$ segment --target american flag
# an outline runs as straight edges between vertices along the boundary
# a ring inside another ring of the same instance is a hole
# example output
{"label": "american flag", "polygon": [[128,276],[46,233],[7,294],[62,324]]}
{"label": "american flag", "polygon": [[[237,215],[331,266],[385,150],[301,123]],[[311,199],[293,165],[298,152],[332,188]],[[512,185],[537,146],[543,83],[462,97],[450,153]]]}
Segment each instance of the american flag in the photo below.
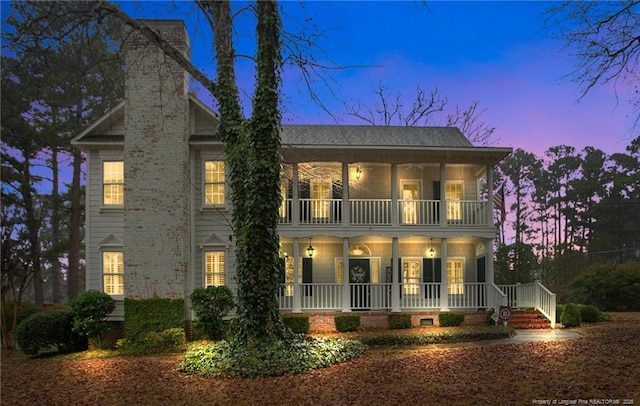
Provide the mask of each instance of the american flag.
{"label": "american flag", "polygon": [[501,187],[494,192],[493,199],[494,210],[498,210],[500,214],[499,219],[499,223],[504,223],[506,216],[506,209],[504,195],[504,182]]}

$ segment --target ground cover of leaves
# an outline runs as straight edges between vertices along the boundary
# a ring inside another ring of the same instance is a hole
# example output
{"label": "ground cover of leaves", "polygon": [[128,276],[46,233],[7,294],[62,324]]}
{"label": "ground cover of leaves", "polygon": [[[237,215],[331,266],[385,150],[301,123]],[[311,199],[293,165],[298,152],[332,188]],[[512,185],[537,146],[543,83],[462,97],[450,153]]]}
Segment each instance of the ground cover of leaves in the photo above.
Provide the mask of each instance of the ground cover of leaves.
{"label": "ground cover of leaves", "polygon": [[563,341],[469,347],[428,346],[418,349],[371,350],[356,360],[300,375],[271,378],[243,379],[224,379],[189,376],[176,371],[181,355],[84,359],[27,359],[7,350],[2,353],[0,403],[4,406],[15,405],[316,405],[382,405],[429,404],[450,405],[483,404],[500,405],[537,404],[542,401],[558,404],[599,404],[640,405],[640,313],[614,313],[611,322],[588,325],[572,330],[583,334],[581,338]]}

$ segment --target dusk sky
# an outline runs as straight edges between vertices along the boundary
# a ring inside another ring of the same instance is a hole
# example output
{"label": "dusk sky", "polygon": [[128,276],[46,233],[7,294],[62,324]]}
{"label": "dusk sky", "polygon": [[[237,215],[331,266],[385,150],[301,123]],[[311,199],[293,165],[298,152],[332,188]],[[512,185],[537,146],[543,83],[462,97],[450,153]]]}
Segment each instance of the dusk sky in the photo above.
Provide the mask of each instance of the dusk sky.
{"label": "dusk sky", "polygon": [[[383,82],[393,97],[399,91],[409,103],[418,85],[427,92],[438,87],[440,94],[448,99],[448,108],[466,107],[475,99],[486,112],[481,117],[486,124],[497,128],[494,137],[499,145],[521,148],[541,156],[548,147],[560,144],[574,145],[578,150],[590,145],[610,153],[623,151],[632,138],[633,108],[626,102],[632,89],[622,83],[595,88],[580,101],[578,85],[567,77],[572,71],[572,60],[559,39],[554,39],[549,29],[545,29],[543,12],[551,6],[551,2],[438,2],[398,1],[308,2],[303,6],[294,1],[281,3],[286,13],[285,28],[295,21],[303,24],[308,16],[327,36],[318,45],[326,53],[314,55],[320,63],[330,59],[342,66],[362,66],[329,72],[337,99],[321,86],[316,88],[324,94],[323,101],[345,124],[365,124],[345,114],[343,101],[373,106],[375,98],[371,89]],[[285,70],[283,90],[286,106],[283,123],[332,124],[335,120],[310,100],[299,78]],[[122,7],[134,17],[163,18],[183,18],[196,15],[191,4],[151,3],[122,2]],[[186,18],[192,42],[192,57],[195,65],[213,73],[210,61],[210,41],[204,33],[206,25],[201,17]],[[239,52],[243,51],[243,39],[248,40],[253,34],[253,26],[247,24],[239,33]],[[239,78],[249,71],[246,60],[238,64]],[[445,114],[433,120],[430,125],[444,125]],[[251,86],[244,84],[245,91],[251,92]]]}
{"label": "dusk sky", "polygon": [[[563,41],[554,38],[549,29],[545,29],[543,12],[554,3],[510,1],[499,2],[381,1],[313,1],[302,4],[297,1],[281,2],[285,15],[285,29],[294,23],[310,26],[306,19],[310,18],[325,36],[317,45],[325,52],[314,54],[318,62],[358,67],[330,71],[330,84],[335,96],[324,86],[316,86],[324,103],[343,124],[366,124],[345,114],[344,102],[372,106],[377,101],[372,91],[381,82],[392,97],[399,91],[408,105],[418,86],[428,92],[436,88],[448,101],[448,112],[458,105],[464,108],[477,100],[484,111],[482,121],[495,128],[494,144],[524,149],[541,156],[548,147],[561,144],[573,145],[579,150],[586,146],[598,147],[608,153],[622,152],[632,139],[633,110],[627,101],[633,89],[620,83],[595,88],[580,101],[578,85],[567,77],[572,71],[572,59],[563,48]],[[206,22],[192,2],[116,2],[135,18],[185,18],[191,40],[193,63],[212,77],[215,69],[211,61],[211,40]],[[286,107],[283,117],[284,124],[332,124],[337,122],[309,98],[300,77],[285,69],[283,77],[283,95]],[[238,53],[251,54],[254,33],[253,23],[247,17],[245,23],[238,31]],[[253,71],[247,58],[238,61],[238,75],[242,89],[250,94]],[[430,125],[444,125],[446,113],[431,120]],[[206,102],[211,100],[205,95],[199,94]],[[8,3],[3,1],[3,14]]]}

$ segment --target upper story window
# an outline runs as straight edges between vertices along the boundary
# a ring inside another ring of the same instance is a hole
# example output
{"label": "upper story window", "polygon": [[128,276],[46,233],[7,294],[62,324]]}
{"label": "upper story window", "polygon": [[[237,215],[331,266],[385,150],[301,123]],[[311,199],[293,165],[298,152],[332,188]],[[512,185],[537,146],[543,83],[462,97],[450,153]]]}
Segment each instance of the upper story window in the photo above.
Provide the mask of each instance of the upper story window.
{"label": "upper story window", "polygon": [[208,206],[219,205],[225,205],[225,161],[205,161],[204,197],[204,204]]}
{"label": "upper story window", "polygon": [[103,205],[123,205],[124,201],[124,165],[123,161],[105,161],[103,164]]}

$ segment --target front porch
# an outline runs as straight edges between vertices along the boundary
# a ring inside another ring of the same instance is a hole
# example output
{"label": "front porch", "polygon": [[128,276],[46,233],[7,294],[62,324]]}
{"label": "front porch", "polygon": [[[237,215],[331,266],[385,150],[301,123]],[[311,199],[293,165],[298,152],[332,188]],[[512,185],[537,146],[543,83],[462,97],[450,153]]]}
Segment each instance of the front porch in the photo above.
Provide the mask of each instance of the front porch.
{"label": "front porch", "polygon": [[524,284],[497,286],[491,283],[474,282],[462,284],[459,291],[452,293],[451,288],[439,283],[404,284],[382,283],[350,283],[346,284],[330,283],[281,284],[278,299],[281,311],[297,313],[305,312],[332,311],[348,312],[355,311],[410,312],[471,311],[497,309],[501,306],[508,306],[512,308],[534,308],[542,313],[551,323],[551,327],[555,329],[556,296],[538,282]]}

